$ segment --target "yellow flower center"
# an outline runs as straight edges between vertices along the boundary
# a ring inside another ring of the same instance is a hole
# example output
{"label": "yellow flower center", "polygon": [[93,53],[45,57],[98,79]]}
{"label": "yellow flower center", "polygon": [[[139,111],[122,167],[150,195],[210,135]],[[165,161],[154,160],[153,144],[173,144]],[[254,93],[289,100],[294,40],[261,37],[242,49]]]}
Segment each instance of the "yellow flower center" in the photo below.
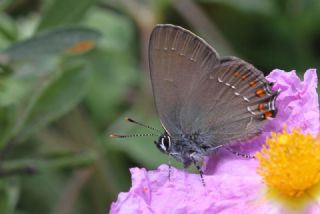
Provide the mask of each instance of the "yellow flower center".
{"label": "yellow flower center", "polygon": [[256,157],[260,164],[257,169],[258,174],[263,177],[264,180],[267,185],[290,197],[298,197],[302,196],[312,187],[320,181],[320,135],[316,138],[309,134],[303,134],[298,130],[293,129],[291,134],[284,130],[282,133],[274,134],[276,133],[271,133],[271,138],[267,138],[266,142],[267,146],[264,146],[260,152],[256,153]]}

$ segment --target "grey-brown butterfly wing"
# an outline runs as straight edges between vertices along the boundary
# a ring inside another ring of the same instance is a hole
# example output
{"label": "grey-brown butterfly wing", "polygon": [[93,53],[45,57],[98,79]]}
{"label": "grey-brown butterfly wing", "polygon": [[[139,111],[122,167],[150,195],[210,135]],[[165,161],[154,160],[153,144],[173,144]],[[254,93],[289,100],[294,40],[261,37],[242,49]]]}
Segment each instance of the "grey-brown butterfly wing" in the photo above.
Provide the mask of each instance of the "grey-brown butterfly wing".
{"label": "grey-brown butterfly wing", "polygon": [[201,137],[201,141],[207,147],[214,147],[225,144],[240,141],[259,134],[266,121],[276,115],[275,99],[279,93],[271,90],[271,84],[264,77],[263,73],[250,64],[240,59],[233,57],[229,57],[222,60],[208,73],[202,77],[197,86],[191,93],[189,101],[181,110],[180,117],[184,118],[182,128],[186,132],[192,134],[197,134]]}
{"label": "grey-brown butterfly wing", "polygon": [[228,57],[220,60],[216,51],[203,40],[192,33],[180,27],[169,25],[158,25],[153,31],[150,39],[149,52],[150,73],[155,101],[160,118],[165,128],[171,136],[180,138],[182,134],[200,138],[199,142],[205,147],[211,148],[247,138],[258,134],[268,118],[274,117],[276,113],[275,100],[278,93],[271,90],[271,85],[264,77],[263,73],[245,61],[234,57]]}
{"label": "grey-brown butterfly wing", "polygon": [[180,27],[166,24],[167,25],[157,25],[152,32],[149,44],[149,64],[151,80],[155,102],[160,119],[164,127],[171,136],[179,135],[183,133],[182,126],[181,109],[189,101],[191,93],[197,85],[203,75],[212,71],[212,69],[219,61],[216,51],[212,48],[203,40],[189,31]]}

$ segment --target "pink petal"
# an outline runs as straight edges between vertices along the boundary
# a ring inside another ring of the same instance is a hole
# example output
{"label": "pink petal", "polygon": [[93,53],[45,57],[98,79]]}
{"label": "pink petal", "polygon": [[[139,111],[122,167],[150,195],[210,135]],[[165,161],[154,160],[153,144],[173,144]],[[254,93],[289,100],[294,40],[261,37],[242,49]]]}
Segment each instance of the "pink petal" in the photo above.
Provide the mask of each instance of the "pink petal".
{"label": "pink petal", "polygon": [[[293,210],[285,204],[274,199],[268,198],[265,192],[266,189],[259,176],[254,173],[255,169],[251,167],[245,168],[246,164],[235,161],[225,162],[221,163],[220,169],[216,174],[204,176],[206,186],[203,188],[199,175],[190,173],[172,168],[172,176],[170,181],[168,177],[168,166],[162,165],[156,170],[148,172],[144,169],[135,168],[131,169],[133,183],[131,189],[126,193],[120,193],[116,202],[111,205],[110,214],[143,213],[148,213],[193,214],[201,213],[230,214],[241,213],[245,214],[258,213],[266,214],[301,213],[306,213],[315,214],[320,212],[320,208],[317,203],[316,199],[310,198],[309,203],[297,210]],[[233,172],[238,167],[245,171],[238,170]],[[251,160],[252,163],[256,161]]]}
{"label": "pink petal", "polygon": [[256,197],[255,192],[261,184],[260,178],[256,176],[236,175],[225,173],[217,175],[204,176],[206,186],[203,187],[199,174],[191,174],[182,170],[172,169],[172,175],[170,181],[168,178],[168,166],[162,164],[157,170],[148,172],[144,169],[135,168],[131,169],[133,183],[131,188],[128,193],[121,193],[118,198],[117,202],[112,204],[110,213],[174,213],[178,214],[191,213],[217,213],[225,211],[234,206],[245,205],[244,201],[249,200],[254,200]]}
{"label": "pink petal", "polygon": [[319,132],[320,125],[319,114],[319,104],[317,90],[317,76],[316,69],[308,69],[304,76],[304,81],[300,81],[299,77],[297,76],[295,71],[285,72],[277,69],[272,72],[267,77],[269,81],[275,82],[273,89],[282,91],[278,97],[276,104],[278,108],[278,113],[277,117],[273,120],[265,127],[266,131],[280,131],[282,128],[285,122],[289,131],[293,128],[300,128],[303,132],[308,133],[315,135]]}

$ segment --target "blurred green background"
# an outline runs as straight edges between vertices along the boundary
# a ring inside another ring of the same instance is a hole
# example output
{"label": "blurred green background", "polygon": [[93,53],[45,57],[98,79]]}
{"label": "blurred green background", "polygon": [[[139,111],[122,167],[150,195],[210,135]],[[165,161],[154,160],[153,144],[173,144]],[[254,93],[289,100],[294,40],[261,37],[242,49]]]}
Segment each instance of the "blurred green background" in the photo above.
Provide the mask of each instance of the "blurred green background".
{"label": "blurred green background", "polygon": [[150,133],[150,131],[124,122],[123,117],[128,116],[158,128],[161,127],[155,111],[148,75],[146,53],[149,34],[156,23],[170,23],[180,25],[193,31],[213,45],[221,55],[235,55],[249,61],[267,74],[274,68],[289,70],[296,69],[301,77],[307,68],[318,68],[320,61],[320,0],[261,0],[257,1],[243,0],[102,0],[0,0],[0,183],[0,213],[35,214],[52,213],[57,214],[78,213],[106,213],[119,192],[128,190],[130,186],[129,167],[139,166],[152,169],[163,163],[168,163],[168,158],[159,152],[153,143],[154,137],[123,139],[111,139],[108,134]]}

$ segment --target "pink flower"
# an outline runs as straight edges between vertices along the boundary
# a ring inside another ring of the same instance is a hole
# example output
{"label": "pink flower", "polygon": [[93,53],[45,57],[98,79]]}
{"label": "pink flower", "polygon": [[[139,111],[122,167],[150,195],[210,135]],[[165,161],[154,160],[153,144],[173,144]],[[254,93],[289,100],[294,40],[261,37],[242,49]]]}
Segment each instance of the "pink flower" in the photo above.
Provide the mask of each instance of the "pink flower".
{"label": "pink flower", "polygon": [[[268,197],[267,195],[271,192],[269,187],[264,182],[262,177],[258,175],[256,169],[259,164],[256,159],[242,159],[233,155],[226,151],[220,150],[217,155],[210,157],[205,166],[205,170],[206,174],[204,178],[206,186],[202,186],[199,174],[191,174],[182,170],[172,168],[171,179],[168,179],[168,166],[162,165],[156,170],[152,171],[136,168],[131,169],[132,177],[132,186],[128,193],[120,193],[116,202],[112,203],[110,214],[127,213],[173,213],[177,214],[188,213],[299,213],[320,213],[320,206],[318,206],[315,198],[319,196],[303,198],[303,203],[292,207],[280,197]],[[282,91],[277,100],[278,112],[277,119],[272,120],[265,128],[266,132],[264,135],[243,146],[235,147],[243,152],[251,152],[253,147],[257,149],[260,145],[266,141],[266,136],[269,136],[271,130],[281,132],[284,123],[286,123],[287,130],[294,128],[300,128],[302,142],[304,138],[302,133],[309,133],[315,136],[319,131],[319,109],[318,96],[316,91],[317,83],[317,78],[315,69],[310,69],[305,73],[304,81],[300,81],[294,70],[289,73],[276,69],[267,77],[270,81],[275,82],[273,89]],[[289,133],[288,136],[275,138],[284,141],[288,139]]]}
{"label": "pink flower", "polygon": [[304,81],[300,81],[300,78],[297,76],[295,71],[288,72],[284,72],[280,70],[276,69],[267,77],[268,80],[276,83],[273,88],[275,90],[280,90],[281,92],[277,100],[278,115],[272,122],[267,125],[266,130],[278,131],[282,130],[283,124],[285,121],[288,131],[295,127],[298,127],[306,133],[310,133],[315,136],[319,132],[320,128],[319,113],[319,107],[317,91],[317,76],[316,69],[310,69],[305,73],[304,77]]}
{"label": "pink flower", "polygon": [[[120,193],[117,203],[112,203],[111,214],[120,213],[174,213],[178,214],[193,213],[214,213],[225,212],[235,210],[239,211],[241,206],[245,207],[243,201],[248,200],[252,200],[256,197],[250,193],[252,185],[257,187],[261,184],[259,178],[249,175],[245,176],[234,174],[219,174],[219,176],[205,176],[206,187],[203,187],[200,178],[199,174],[191,174],[182,170],[172,169],[172,175],[170,181],[168,178],[168,166],[162,165],[156,170],[147,172],[145,169],[134,168],[130,170],[132,174],[132,187],[128,193]],[[246,170],[245,166],[240,169]]]}

